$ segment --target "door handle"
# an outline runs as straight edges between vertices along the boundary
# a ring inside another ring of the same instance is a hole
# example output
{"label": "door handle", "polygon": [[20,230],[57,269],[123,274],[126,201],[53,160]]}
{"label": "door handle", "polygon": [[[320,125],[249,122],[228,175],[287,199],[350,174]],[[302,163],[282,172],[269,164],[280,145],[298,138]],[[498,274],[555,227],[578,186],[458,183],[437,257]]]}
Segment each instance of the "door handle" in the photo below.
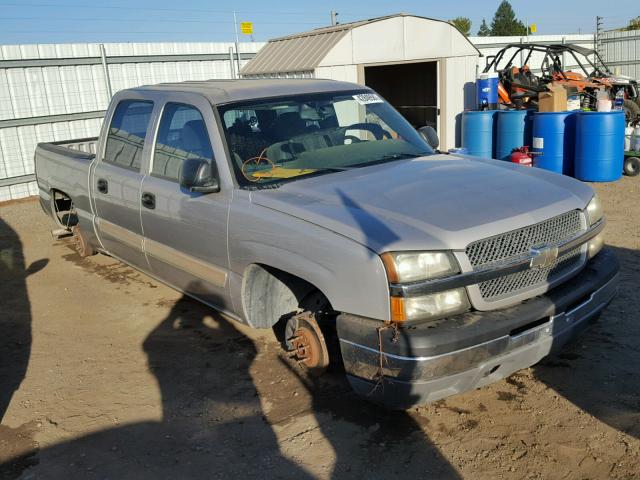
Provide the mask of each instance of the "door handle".
{"label": "door handle", "polygon": [[108,192],[108,184],[107,180],[103,179],[98,179],[97,182],[97,189],[100,193],[107,194]]}
{"label": "door handle", "polygon": [[147,192],[143,192],[141,198],[141,202],[143,206],[149,209],[155,209],[155,195],[151,193]]}

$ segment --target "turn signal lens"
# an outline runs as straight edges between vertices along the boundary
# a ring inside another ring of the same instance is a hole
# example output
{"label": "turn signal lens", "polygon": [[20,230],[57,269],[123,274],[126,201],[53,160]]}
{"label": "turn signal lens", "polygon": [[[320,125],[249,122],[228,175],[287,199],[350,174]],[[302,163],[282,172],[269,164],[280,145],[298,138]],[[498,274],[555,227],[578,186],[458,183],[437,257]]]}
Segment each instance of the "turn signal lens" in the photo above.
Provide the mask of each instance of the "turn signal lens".
{"label": "turn signal lens", "polygon": [[400,297],[391,297],[391,320],[394,322],[405,322],[406,318],[404,307],[404,299]]}

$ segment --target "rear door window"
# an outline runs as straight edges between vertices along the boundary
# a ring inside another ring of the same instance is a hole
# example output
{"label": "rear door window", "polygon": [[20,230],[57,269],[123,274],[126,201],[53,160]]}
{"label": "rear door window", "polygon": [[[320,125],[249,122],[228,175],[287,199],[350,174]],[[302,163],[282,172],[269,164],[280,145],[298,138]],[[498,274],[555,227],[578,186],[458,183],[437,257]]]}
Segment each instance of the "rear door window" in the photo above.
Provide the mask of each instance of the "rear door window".
{"label": "rear door window", "polygon": [[184,161],[190,158],[201,159],[211,162],[213,158],[212,148],[206,126],[201,112],[194,106],[176,103],[167,103],[164,109],[158,130],[151,174],[154,176],[178,182]]}
{"label": "rear door window", "polygon": [[105,149],[104,162],[136,171],[140,171],[143,147],[153,108],[153,102],[136,100],[124,100],[117,105],[109,129]]}

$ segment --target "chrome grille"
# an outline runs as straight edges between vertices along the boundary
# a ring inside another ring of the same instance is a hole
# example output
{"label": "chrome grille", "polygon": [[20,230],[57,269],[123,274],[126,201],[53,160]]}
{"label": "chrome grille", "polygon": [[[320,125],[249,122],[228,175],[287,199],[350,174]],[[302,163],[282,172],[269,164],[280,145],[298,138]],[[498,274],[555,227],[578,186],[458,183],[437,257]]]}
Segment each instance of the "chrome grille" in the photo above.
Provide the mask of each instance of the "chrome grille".
{"label": "chrome grille", "polygon": [[[470,244],[465,251],[471,264],[474,268],[527,253],[532,247],[548,244],[555,244],[577,233],[583,229],[581,211],[574,210],[533,225],[478,241]],[[565,253],[551,265],[543,268],[534,268],[477,284],[484,300],[497,300],[501,297],[549,282],[576,268],[581,261],[581,247]]]}
{"label": "chrome grille", "polygon": [[491,299],[495,300],[506,295],[522,290],[528,287],[538,285],[544,282],[549,282],[569,272],[575,268],[581,259],[581,248],[576,248],[559,257],[552,265],[542,268],[533,268],[484,282],[479,284],[480,292],[484,299]]}

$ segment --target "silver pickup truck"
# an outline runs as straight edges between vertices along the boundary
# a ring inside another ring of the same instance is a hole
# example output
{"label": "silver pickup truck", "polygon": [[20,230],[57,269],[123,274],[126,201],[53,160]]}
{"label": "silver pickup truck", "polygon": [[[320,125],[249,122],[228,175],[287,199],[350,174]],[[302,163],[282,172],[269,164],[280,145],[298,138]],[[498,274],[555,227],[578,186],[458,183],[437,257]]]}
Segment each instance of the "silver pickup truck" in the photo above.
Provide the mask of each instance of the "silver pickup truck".
{"label": "silver pickup truck", "polygon": [[562,175],[494,160],[443,154],[374,91],[358,85],[326,80],[236,80],[164,84],[121,91],[112,99],[99,138],[37,145],[36,172],[42,208],[55,220],[58,230],[73,232],[80,255],[106,253],[254,328],[274,328],[291,355],[312,372],[320,372],[332,362],[343,366],[352,387],[362,396],[394,408],[404,408],[482,386],[530,366],[558,348],[599,314],[616,293],[618,263],[611,251],[602,248],[604,220],[600,204],[589,186]]}

